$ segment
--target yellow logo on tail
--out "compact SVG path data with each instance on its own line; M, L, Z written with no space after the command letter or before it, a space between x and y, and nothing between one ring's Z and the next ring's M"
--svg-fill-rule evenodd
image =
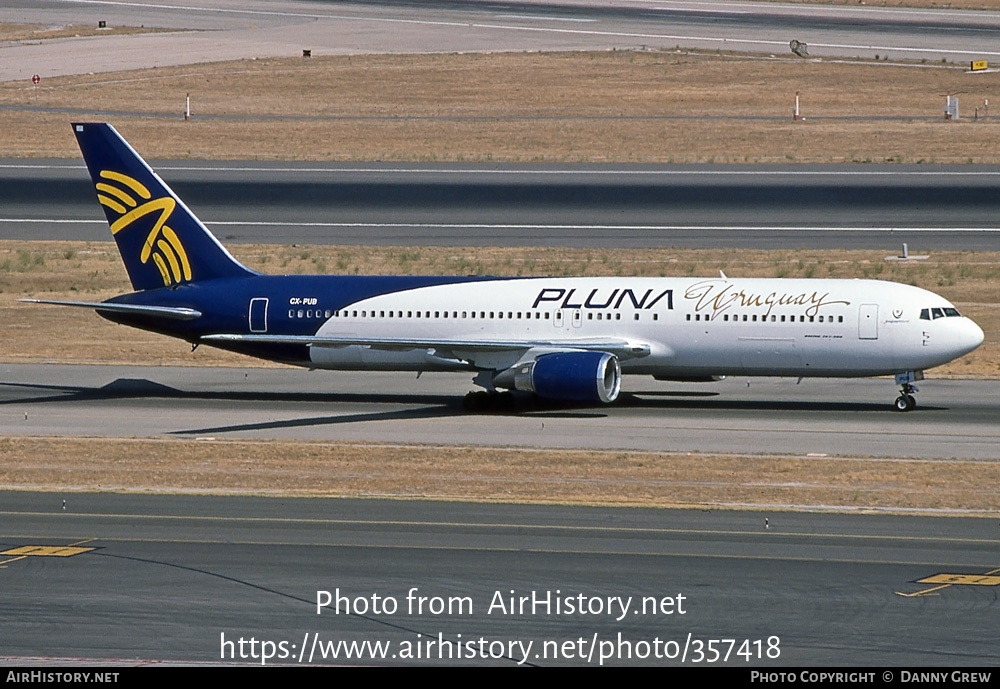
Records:
M152 200L149 190L134 178L113 171L103 170L99 174L104 179L119 183L119 187L102 181L96 184L100 203L121 216L111 224L112 234L116 234L140 218L159 210L160 215L146 239L140 256L142 263L147 263L151 256L161 274L165 286L191 280L192 276L190 264L185 251L176 233L165 224L176 206L175 199L167 197ZM146 201L140 205L139 200Z

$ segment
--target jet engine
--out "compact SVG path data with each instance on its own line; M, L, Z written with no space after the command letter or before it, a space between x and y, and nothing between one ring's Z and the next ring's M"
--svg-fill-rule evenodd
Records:
M545 399L564 401L609 403L615 401L619 394L621 383L621 370L617 357L606 352L588 351L575 351L545 354L530 362L520 364L496 375L493 380L495 386L503 388L534 393Z

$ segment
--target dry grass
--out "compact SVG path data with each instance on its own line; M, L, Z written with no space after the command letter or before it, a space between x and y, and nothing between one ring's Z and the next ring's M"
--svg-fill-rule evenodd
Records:
M677 276L716 275L720 269L731 277L873 278L912 284L943 294L984 328L987 343L971 354L934 371L934 375L1000 377L1000 252L938 252L925 261L885 261L885 251L741 251L737 253L721 250L602 250L551 248L358 247L314 246L233 245L231 249L240 260L253 269L272 274L477 274L482 275ZM35 361L190 364L219 365L264 365L236 355L201 347L192 354L188 345L171 339L118 326L89 313L70 319L62 308L17 303L19 298L49 298L92 301L130 291L124 269L113 243L0 241L0 318L6 323L0 361L17 362Z
M1000 119L943 121L944 95L958 93L966 116L986 99L1000 102L1000 74L966 74L960 65L895 66L864 59L858 63L674 52L626 52L369 56L261 60L47 79L39 94L40 106L75 110L71 113L8 110L0 113L0 156L79 156L66 121L116 110L113 123L148 157L287 159L717 162L1000 162L996 141ZM0 104L31 107L34 95L30 84L0 83ZM195 120L186 123L180 117L187 93L191 94ZM794 122L791 116L795 93L800 92L804 121ZM163 112L177 118L148 117Z
M0 486L24 489L233 493L306 496L384 497L578 504L605 504L656 507L745 507L790 508L812 505L843 509L940 510L949 513L996 514L1000 508L1000 494L994 488L1000 480L1000 463L975 461L902 461L886 459L740 455L736 456L594 451L539 451L503 448L360 445L314 442L133 439L86 438L82 439L22 438L0 438Z
M52 25L10 24L0 23L0 42L37 42L56 39L101 35L113 35L160 32L173 30L141 27L112 26L101 28L96 25Z

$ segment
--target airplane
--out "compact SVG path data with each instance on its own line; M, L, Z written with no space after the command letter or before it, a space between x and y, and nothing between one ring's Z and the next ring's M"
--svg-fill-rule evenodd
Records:
M555 403L612 404L620 395L623 373L673 381L711 381L726 376L849 377L893 376L900 389L894 408L903 412L915 408L915 384L927 369L947 363L976 349L985 338L982 329L941 296L917 287L884 281L848 279L744 279L725 276L696 278L281 275L262 275L240 264L112 126L104 123L77 123L72 126L134 291L102 302L27 300L31 302L91 308L110 321L182 339L195 347L204 344L260 358L313 369L426 372L467 371L482 390L465 396L468 408L489 408L501 390L526 392Z

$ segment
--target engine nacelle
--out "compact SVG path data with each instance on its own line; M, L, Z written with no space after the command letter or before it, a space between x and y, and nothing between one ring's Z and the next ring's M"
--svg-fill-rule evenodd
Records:
M618 397L621 385L621 371L617 356L604 352L560 352L542 355L533 361L522 364L497 374L492 381L498 387L534 393L545 399L566 401L611 403Z

